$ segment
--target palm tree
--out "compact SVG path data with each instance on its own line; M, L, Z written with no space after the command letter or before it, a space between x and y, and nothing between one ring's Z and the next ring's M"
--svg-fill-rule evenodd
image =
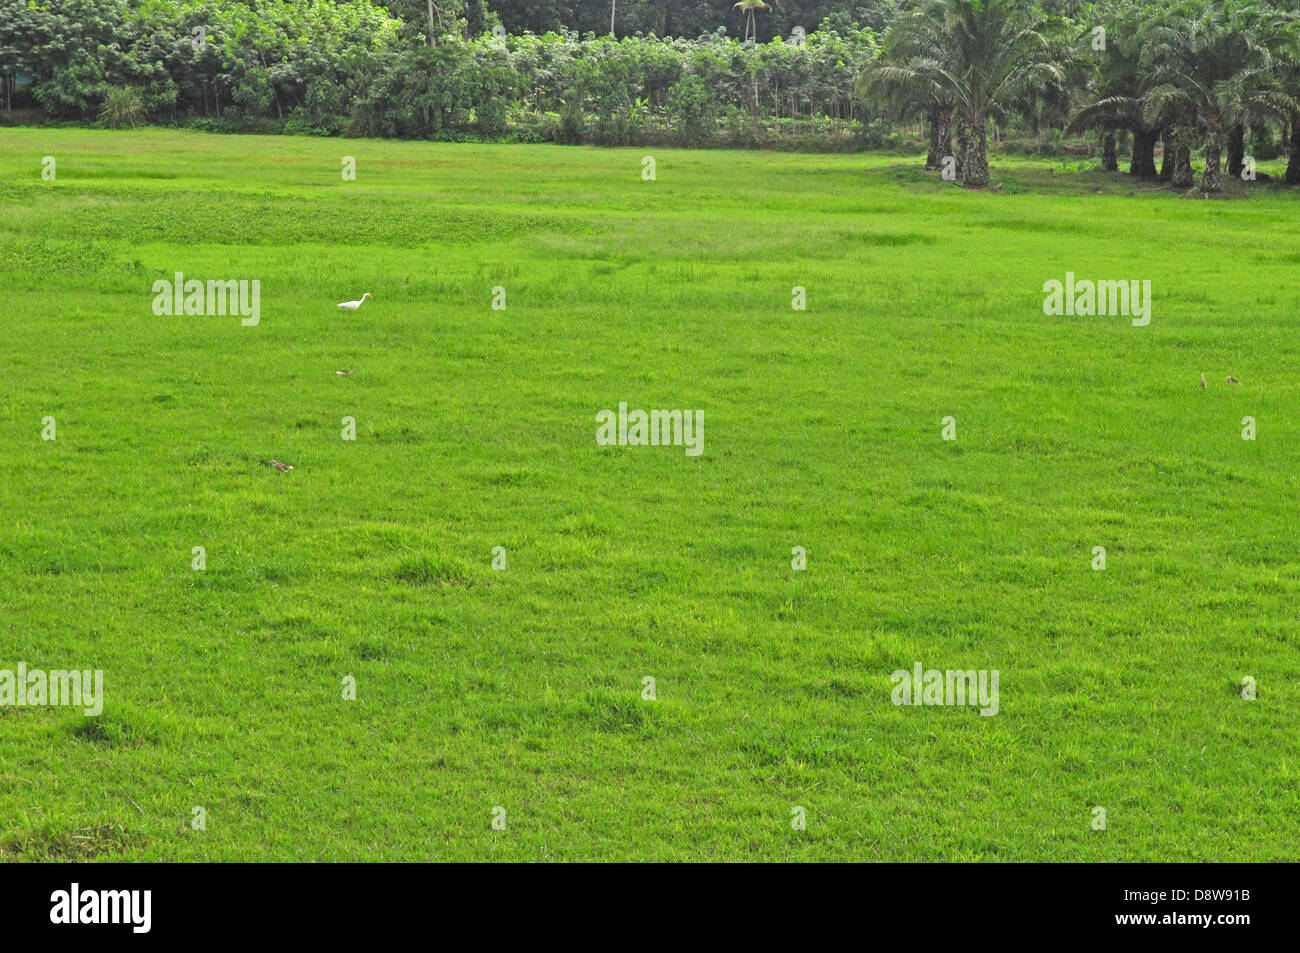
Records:
M1015 100L1018 95L1035 84L1064 82L1064 72L1051 42L1064 26L1060 18L1044 18L1021 0L923 0L901 15L886 33L882 58L868 69L875 75L868 80L927 85L938 98L953 101L959 121L958 140L967 139L962 164L963 184L974 188L988 185L987 128L989 117Z
M1144 113L1149 120L1163 112L1173 112L1189 121L1193 115L1204 145L1205 165L1199 188L1202 194L1222 192L1221 160L1226 135L1233 126L1245 124L1252 115L1264 114L1285 117L1300 111L1300 103L1281 86L1278 79L1279 61L1275 51L1294 45L1294 20L1250 3L1221 2L1217 0L1191 0L1151 26L1143 56L1151 71L1151 85L1145 96Z
M930 169L939 168L945 156L953 155L952 123L956 103L926 80L900 80L886 79L874 70L867 70L858 78L857 87L859 94L881 102L886 113L900 120L906 120L921 115L925 117L929 138L925 168Z
M1154 158L1154 147L1168 121L1169 116L1158 116L1155 123L1148 121L1145 110L1146 73L1141 60L1143 49L1140 40L1146 33L1146 23L1152 16L1151 9L1125 5L1113 10L1105 22L1107 46L1098 63L1089 101L1076 112L1067 126L1067 132L1096 127L1102 131L1106 147L1103 151L1103 167L1105 171L1118 171L1114 153L1114 134L1116 129L1127 129L1133 137L1129 174L1136 177L1155 178L1157 174Z

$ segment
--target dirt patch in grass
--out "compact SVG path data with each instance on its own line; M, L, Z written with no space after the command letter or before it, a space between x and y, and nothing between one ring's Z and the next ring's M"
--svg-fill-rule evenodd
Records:
M83 861L122 854L143 842L143 838L129 832L119 824L105 824L71 829L47 827L33 829L10 836L0 843L0 860L44 862L59 861Z

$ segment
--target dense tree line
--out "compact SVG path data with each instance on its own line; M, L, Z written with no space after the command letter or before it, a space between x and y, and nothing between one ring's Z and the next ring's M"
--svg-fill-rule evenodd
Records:
M829 17L838 28L853 23L878 32L886 28L896 14L901 0L758 0L752 3L738 3L734 0L435 0L435 8L445 16L464 16L473 23L481 9L500 22L510 34L558 32L569 31L621 37L637 35L671 36L692 38L726 29L728 35L743 39L751 19L760 42L790 36L796 26L809 31ZM427 22L427 0L390 0L388 7L412 23Z
M405 26L382 9L366 3L290 2L227 3L210 0L50 0L0 0L0 73L5 76L4 105L29 94L51 118L93 119L100 110L128 119L170 119L187 115L220 116L225 109L242 115L286 118L304 109L309 114L344 114L402 45Z
M611 144L652 142L855 147L878 142L889 124L915 123L929 132L928 166L952 166L968 187L987 185L989 140L1011 129L1030 136L1076 136L1095 143L1103 168L1117 172L1120 147L1130 148L1129 173L1208 193L1221 191L1224 176L1251 172L1249 160L1289 152L1288 182L1300 184L1300 0L1040 0L740 0L734 3L694 0L474 0L0 0L0 106L38 107L44 119L122 124L181 122L234 130L259 129L422 138L489 137Z
M327 0L252 0L216 3L211 0L0 0L0 73L5 77L4 105L38 104L47 118L124 124L188 120L230 130L266 128L420 138L477 135L614 144L653 140L692 143L710 140L752 145L771 135L862 129L853 83L875 52L875 33L849 24L842 31L828 28L789 41L749 44L720 32L693 38L580 36L572 31L500 36L494 13L481 8L480 32L474 33L465 6L415 0L387 5Z

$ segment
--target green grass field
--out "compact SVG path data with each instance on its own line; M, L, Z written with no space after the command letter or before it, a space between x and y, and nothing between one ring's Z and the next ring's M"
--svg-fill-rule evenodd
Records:
M1075 163L993 157L998 193L964 192L921 170L916 156L833 156L0 129L0 604L0 668L103 669L106 701L98 719L69 707L0 706L0 858L151 860L1295 860L1300 853L1300 623L1300 374L1300 200L1268 185L1237 201L1195 202ZM1153 321L1044 315L1043 283L1065 276L1152 281ZM596 414L619 405L704 411L704 449L597 446ZM1000 671L1000 711L893 705L891 674L924 667ZM152 283L173 277L261 281L261 324L226 316L154 316ZM793 286L806 287L807 311L791 309ZM645 152L656 158L656 181L640 177ZM373 293L356 314L335 305Z

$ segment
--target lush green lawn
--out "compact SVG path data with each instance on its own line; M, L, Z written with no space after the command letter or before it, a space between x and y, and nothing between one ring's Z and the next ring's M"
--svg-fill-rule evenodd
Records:
M1241 201L1194 202L1071 165L994 158L998 194L961 192L908 158L494 146L0 128L0 592L0 668L102 668L107 700L98 720L70 708L0 707L0 857L151 859L783 859L1032 860L1295 859L1300 853L1300 625L1300 486L1300 206L1295 193L1263 186ZM1065 275L1153 282L1153 321L1043 315L1043 283ZM187 277L261 281L261 324L214 316L154 316L152 283L180 271ZM596 413L619 405L704 411L704 449L596 446ZM924 667L1000 671L1000 711L893 705L890 673ZM644 152L657 158L657 181L641 180ZM792 547L807 548L807 571L791 571ZM807 288L807 311L791 309L792 286ZM193 546L206 547L207 571L191 569ZM1093 546L1107 548L1107 570L1092 571ZM340 177L343 155L357 159L355 182ZM342 417L356 418L357 440L341 440ZM942 441L940 419L952 415L958 439ZM641 700L643 677L656 678L657 701ZM43 417L56 418L57 440L41 440ZM193 807L206 808L207 830L191 830ZM1256 679L1258 700L1241 699L1243 677ZM373 293L355 315L335 304Z

